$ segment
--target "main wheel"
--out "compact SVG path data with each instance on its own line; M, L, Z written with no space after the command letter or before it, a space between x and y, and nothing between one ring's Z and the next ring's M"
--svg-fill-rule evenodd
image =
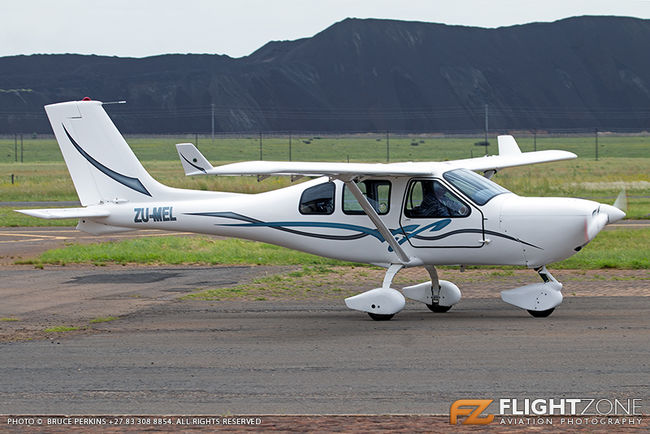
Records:
M527 311L534 317L539 318L548 317L553 312L555 308L551 308L551 309L541 311L529 310Z
M393 314L379 314L368 312L369 317L376 321L387 321L391 319L395 315Z
M434 302L430 304L425 305L433 312L439 313L443 313L448 311L450 310L452 306L442 306L437 303L438 302Z

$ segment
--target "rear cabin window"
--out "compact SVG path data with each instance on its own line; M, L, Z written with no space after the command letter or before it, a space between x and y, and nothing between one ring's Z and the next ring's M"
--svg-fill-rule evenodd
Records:
M328 215L334 212L335 185L331 181L308 188L301 195L299 206L299 211L301 214L314 215Z
M379 215L383 215L388 213L390 208L390 199L391 183L388 181L366 180L356 184L368 201ZM343 212L346 214L366 214L350 190L344 184L343 197Z
M470 208L466 205L440 182L436 180L417 180L411 182L408 192L404 215L409 218L430 218L453 217L464 217L470 215Z

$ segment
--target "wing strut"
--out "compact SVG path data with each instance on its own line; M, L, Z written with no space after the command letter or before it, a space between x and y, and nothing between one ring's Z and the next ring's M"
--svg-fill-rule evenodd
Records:
M341 179L352 193L366 214L374 224L378 230L397 255L400 261L404 264L411 262L411 259L401 247L390 231L383 222L375 210L352 179Z

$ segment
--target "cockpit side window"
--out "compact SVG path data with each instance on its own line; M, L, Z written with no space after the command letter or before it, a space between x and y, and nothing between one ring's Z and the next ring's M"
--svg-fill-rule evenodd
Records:
M368 201L379 215L384 215L388 213L390 208L390 198L391 182L382 180L366 180L356 184ZM365 214L361 206L347 186L344 186L343 195L343 212L346 214Z
M314 215L312 214L328 215L333 213L334 211L335 186L333 182L328 182L305 189L301 196L299 206L299 212L303 214Z
M444 173L443 178L474 202L479 205L483 205L497 195L510 192L508 190L480 175L467 169L456 169Z
M467 217L470 213L470 208L443 185L440 181L434 180L413 180L409 187L404 213L407 218L431 218L454 217Z

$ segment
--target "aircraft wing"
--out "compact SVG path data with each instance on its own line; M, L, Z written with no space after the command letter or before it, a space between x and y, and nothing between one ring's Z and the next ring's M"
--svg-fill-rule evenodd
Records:
M395 163L391 164L373 163L347 163L325 162L294 162L272 161L251 161L222 165L206 171L206 174L221 175L229 175L288 176L344 176L348 175L361 176L425 176L432 174L432 168L430 164L422 165L424 163Z
M257 176L330 176L335 178L353 176L429 176L437 170L446 170L456 168L464 168L479 171L499 170L503 168L563 160L576 158L577 156L570 152L558 150L550 150L522 153L515 140L511 135L498 136L499 155L441 162L406 162L385 164L379 163L299 162L273 161L251 161L234 163L213 167L197 149L192 144L181 144L177 146L186 175Z
M522 153L513 136L507 135L502 135L497 137L499 151L499 155L450 161L446 163L456 167L479 171L499 170L503 168L564 160L578 158L575 154L570 152L559 150L547 150Z
M543 150L545 151L528 152L517 155L500 155L450 161L446 163L455 167L468 169L477 171L498 170L509 167L513 167L534 164L557 161L572 159L577 158L576 154L567 151L555 150Z
M109 211L105 209L87 208L55 208L51 209L34 209L14 210L17 212L44 219L57 219L80 218L105 217L110 215Z

